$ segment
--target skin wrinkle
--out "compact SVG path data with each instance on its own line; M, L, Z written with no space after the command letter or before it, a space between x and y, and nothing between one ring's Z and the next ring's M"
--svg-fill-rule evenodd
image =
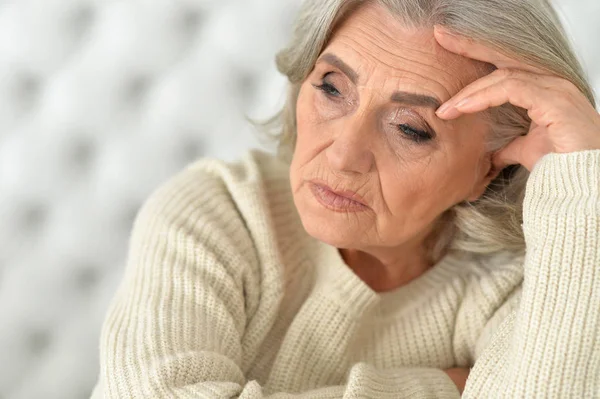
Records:
M481 76L477 63L452 54L436 45L432 29L407 29L389 17L387 10L373 6L366 6L354 12L332 37L320 54L333 53L347 64L360 76L359 85L353 84L347 75L326 63L318 63L300 87L296 111L297 137L290 172L290 180L295 203L306 231L318 239L338 248L350 268L376 291L383 292L402 286L426 271L432 265L427 256L426 241L433 233L439 219L447 209L464 200L474 200L481 194L493 176L488 176L491 167L490 158L484 151L486 125L477 115L466 115L451 121L440 120L431 108L390 102L391 94L398 90L434 96L444 101ZM334 212L322 206L314 197L307 182L317 177L335 190L351 190L363 197L370 208L361 213ZM431 141L415 142L399 129L398 124L408 124L418 130L426 130L425 120L436 131L436 137ZM340 94L331 96L318 88L324 81L334 86ZM378 28L384 20L387 34ZM333 72L324 79L323 74Z
M382 21L376 20L368 17L364 19L370 23L368 25L364 25L356 28L359 32L364 33L366 38L371 39L374 44L377 45L377 40L376 36L379 35L390 41L394 41L396 39L390 35L384 30L380 28ZM421 52L421 54L427 54L420 50L419 46L410 47L412 43L406 42L405 45L409 50L417 52ZM381 47L378 47L390 55L395 56L394 54L388 51ZM369 31L371 29L377 33L374 34L370 34ZM432 43L434 42L427 40Z
M356 189L357 194L364 198L369 202L371 202L369 196L370 198L370 193L367 191L362 191L363 188L367 188L369 183L370 178L369 180L366 180L359 186ZM330 180L328 175L324 169L320 167L320 173L319 178L326 181ZM346 188L342 186L341 187L340 183L335 183L337 184L331 184L331 188L335 190L343 190Z
M331 53L327 53L321 56L317 61L316 64L322 63L326 63L335 66L346 74L354 84L358 84L359 77L357 73L352 70L340 60Z
M394 56L397 58L401 59L406 62L412 63L417 65L417 67L422 67L426 65L418 62L415 62L404 57L398 56ZM443 85L439 85L439 89L440 88L445 91L446 96L444 97L445 99L446 100L442 99L441 103L445 101L451 97L450 93ZM420 78L427 79L427 76L424 74L420 74L416 72L414 70L410 72ZM381 64L385 65L391 69L394 69L393 65L384 62ZM355 43L357 47L362 47L366 50L367 49L360 44L356 42L357 43ZM352 38L348 37L347 36L347 40L352 42L353 40Z
M365 35L372 38L372 44L379 47L383 51L387 53L393 57L399 57L409 62L413 62L408 58L402 57L394 54L386 50L385 48L378 45L376 39L371 35L367 33L368 29L364 29ZM435 65L425 64L427 63L420 63L417 59L414 62L415 64L423 66L435 69L435 70L444 74L451 78L453 77L451 73L446 72L443 68L439 68ZM417 54L424 55L429 55L424 51L420 50L419 47L411 48L406 50ZM385 34L383 30L376 28L374 29L381 34ZM389 39L393 40L394 39L388 36ZM392 68L394 66L388 65Z
M378 40L370 33L368 27L360 27L359 29L366 37L371 39L371 43L376 46L381 50L389 54L392 58L401 56L393 54L378 44ZM448 72L443 68L441 67L442 63L440 61L440 66L422 63L416 60L416 63L426 67L434 69L450 78L451 81L456 78L456 71ZM416 46L405 49L417 54L427 55L427 52L423 51L420 46ZM390 36L376 25L373 29L390 40L394 40L394 38ZM435 46L437 43L433 37L425 42L429 46ZM476 64L486 65L484 62L473 62ZM410 62L412 60L404 58ZM410 43L406 43L404 44L410 45ZM391 64L387 66L393 67ZM379 22L375 23L379 25ZM353 38L347 38L351 40Z
M450 94L443 86L439 86L446 92L447 96L447 98L450 98ZM424 75L420 75L416 73L413 73L416 75L421 78L426 79L426 76ZM363 85L359 85L358 88L368 88L368 87ZM440 119L440 122L445 123L446 123L446 121ZM317 64L321 64L324 62L320 62ZM430 95L433 93L428 93L426 94ZM439 101L442 102L444 101ZM360 76L360 73L359 74Z

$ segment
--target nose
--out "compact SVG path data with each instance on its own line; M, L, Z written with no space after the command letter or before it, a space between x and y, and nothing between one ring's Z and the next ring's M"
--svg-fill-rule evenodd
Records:
M354 123L347 123L340 125L340 131L335 135L332 143L326 150L326 158L332 170L336 170L342 172L351 172L364 174L370 171L374 163L374 157L371 148L371 137L365 129L364 123L357 121Z

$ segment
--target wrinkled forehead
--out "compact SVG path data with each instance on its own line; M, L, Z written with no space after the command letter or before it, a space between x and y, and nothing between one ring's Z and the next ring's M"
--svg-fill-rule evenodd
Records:
M443 102L470 83L487 74L493 69L491 65L452 53L439 46L434 37L432 27L410 28L383 6L374 4L368 4L357 9L338 25L322 54L333 53L351 67L357 74L357 85L380 90L384 86L402 86L435 95Z

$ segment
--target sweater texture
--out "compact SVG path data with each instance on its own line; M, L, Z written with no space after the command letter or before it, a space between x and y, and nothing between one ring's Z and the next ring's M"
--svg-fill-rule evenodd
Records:
M92 398L460 398L459 391L443 370L454 367L472 367L463 398L600 398L600 150L546 155L536 165L528 180L524 205L525 256L504 251L484 256L452 252L416 279L392 291L376 293L346 265L338 250L307 235L294 205L289 182L289 166L266 152L253 150L236 163L207 159L197 160L163 184L145 202L134 221L125 273L106 315L100 338L100 373Z

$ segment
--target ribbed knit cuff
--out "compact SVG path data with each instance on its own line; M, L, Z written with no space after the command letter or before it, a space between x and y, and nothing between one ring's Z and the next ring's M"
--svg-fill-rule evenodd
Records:
M390 398L394 397L405 398L460 398L460 392L448 375L442 369L419 367L401 368L386 370L379 370L366 363L357 363L350 371L348 379L347 393L352 393L351 397L372 398Z
M541 158L535 166L528 181L524 207L535 218L547 215L572 211L595 211L599 208L600 188L600 150L591 150L564 154L550 153Z
M504 339L510 339L510 365L504 365L505 387L499 384L492 391L505 390L506 397L589 397L593 387L589 376L594 375L598 357L595 349L600 323L600 275L597 270L600 258L600 150L563 154L550 154L543 157L534 168L528 182L524 208L524 230L527 247L522 296L512 332Z

